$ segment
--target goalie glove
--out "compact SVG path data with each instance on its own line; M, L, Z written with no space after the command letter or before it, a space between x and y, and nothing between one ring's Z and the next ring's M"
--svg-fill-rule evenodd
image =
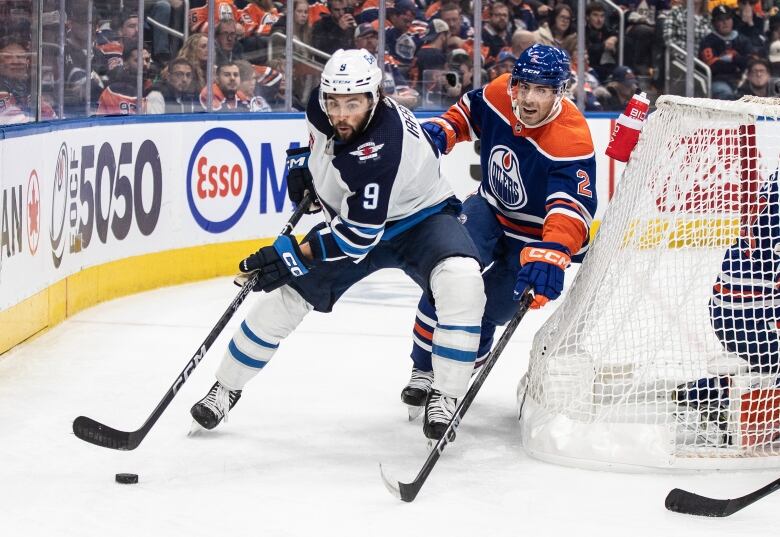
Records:
M287 178L288 196L292 203L297 206L301 203L307 191L315 193L313 182L313 177L308 168L308 159L311 153L308 146L296 148L291 148L287 150L286 164L288 172ZM315 201L310 204L306 212L312 214L321 211L321 206Z
M530 287L534 293L534 299L530 307L537 310L552 300L558 299L563 289L564 277L564 271L571 263L569 251L565 246L554 242L537 242L528 244L521 252L520 257L521 268L518 273L513 296L514 300L519 300L525 288Z
M252 273L259 270L259 277L257 283L252 290L270 292L288 283L292 278L302 276L308 273L311 267L303 255L295 238L287 235L280 235L272 245L264 247L240 262L239 269L242 273Z

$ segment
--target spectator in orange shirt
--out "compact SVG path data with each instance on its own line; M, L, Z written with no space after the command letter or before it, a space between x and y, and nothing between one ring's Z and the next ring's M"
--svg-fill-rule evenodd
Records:
M137 76L139 65L137 47L126 47L123 53L123 67L112 72L112 82L104 89L99 98L98 103L97 115L134 115L138 113L137 106ZM142 65L147 66L149 52L142 48L141 57Z
M251 97L243 93L240 89L241 80L239 67L233 62L227 62L217 66L216 80L212 88L212 111L228 112L235 111L246 112L251 111ZM200 98L201 106L208 111L208 95L207 88L203 88L200 94Z

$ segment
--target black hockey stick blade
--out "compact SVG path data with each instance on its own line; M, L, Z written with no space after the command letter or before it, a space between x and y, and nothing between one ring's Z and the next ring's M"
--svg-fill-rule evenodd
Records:
M74 420L72 427L75 436L84 441L102 447L125 451L133 450L139 445L166 409L232 317L256 284L259 274L254 272L243 284L238 294L233 300L209 333L206 338L141 427L137 430L129 432L117 430L84 416L80 416ZM295 210L282 230L281 235L289 234L298 222L314 199L314 195L309 193Z
M125 451L135 449L143 438L141 435L139 439L138 431L130 432L120 431L104 425L90 418L83 416L79 416L73 423L73 430L75 435L79 438L87 442L103 447Z
M675 512L700 516L717 517L726 517L739 511L780 488L780 478L747 495L732 499L718 499L706 497L677 488L673 489L666 497L665 505L668 510Z
M466 394L458 405L450 422L441 439L437 441L414 480L409 483L404 483L394 479L388 474L380 463L380 472L383 482L390 493L405 502L413 502L444 450L447 444L455 438L455 433L460 423L494 365L530 306L533 297L527 288L519 301L518 310L508 324L501 337L485 362L484 366L470 386Z

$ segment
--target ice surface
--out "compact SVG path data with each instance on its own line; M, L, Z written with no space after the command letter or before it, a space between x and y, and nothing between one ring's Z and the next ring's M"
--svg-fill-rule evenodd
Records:
M125 431L139 428L238 290L227 278L168 288L120 299L89 309L0 357L0 534L7 536L198 536L203 535L397 537L436 535L444 537L581 535L718 537L777 534L778 493L727 519L701 519L667 512L662 505L666 494L674 486L717 497L737 497L776 479L780 470L727 473L636 475L589 471L546 464L526 456L519 442L515 395L516 383L526 368L532 335L551 311L532 312L525 318L464 420L455 443L447 449L414 503L405 504L388 494L378 474L380 460L399 480L412 480L427 454L420 421L409 422L399 394L410 373L410 334L419 290L397 270L380 273L353 288L329 315L312 314L282 346L273 361L248 386L228 423L209 433L189 438L189 407L207 391L227 341L246 310L245 304L143 443L134 452L117 452L81 442L71 432L71 420L83 414ZM139 485L120 485L113 481L117 472L139 473Z

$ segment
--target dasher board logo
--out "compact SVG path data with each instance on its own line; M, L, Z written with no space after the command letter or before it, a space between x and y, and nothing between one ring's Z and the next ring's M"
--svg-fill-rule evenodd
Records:
M509 209L515 210L524 206L527 202L527 197L520 172L518 158L512 150L502 145L497 145L491 151L488 163L488 179L493 194Z
M37 253L40 235L40 186L37 171L33 169L28 179L27 192L27 230L28 248L32 256Z
M225 128L213 128L203 134L193 148L189 161L186 179L187 183L186 188L189 208L196 222L201 228L210 233L221 233L230 229L241 219L249 203L252 191L253 168L249 152L243 140L234 132Z
M49 228L53 265L58 269L66 253L77 254L97 240L101 243L124 240L133 229L145 236L151 235L156 228L159 219L162 200L162 168L158 149L150 139L140 142L105 142L101 145L70 145L62 143L57 154L54 174L51 179L52 207Z

